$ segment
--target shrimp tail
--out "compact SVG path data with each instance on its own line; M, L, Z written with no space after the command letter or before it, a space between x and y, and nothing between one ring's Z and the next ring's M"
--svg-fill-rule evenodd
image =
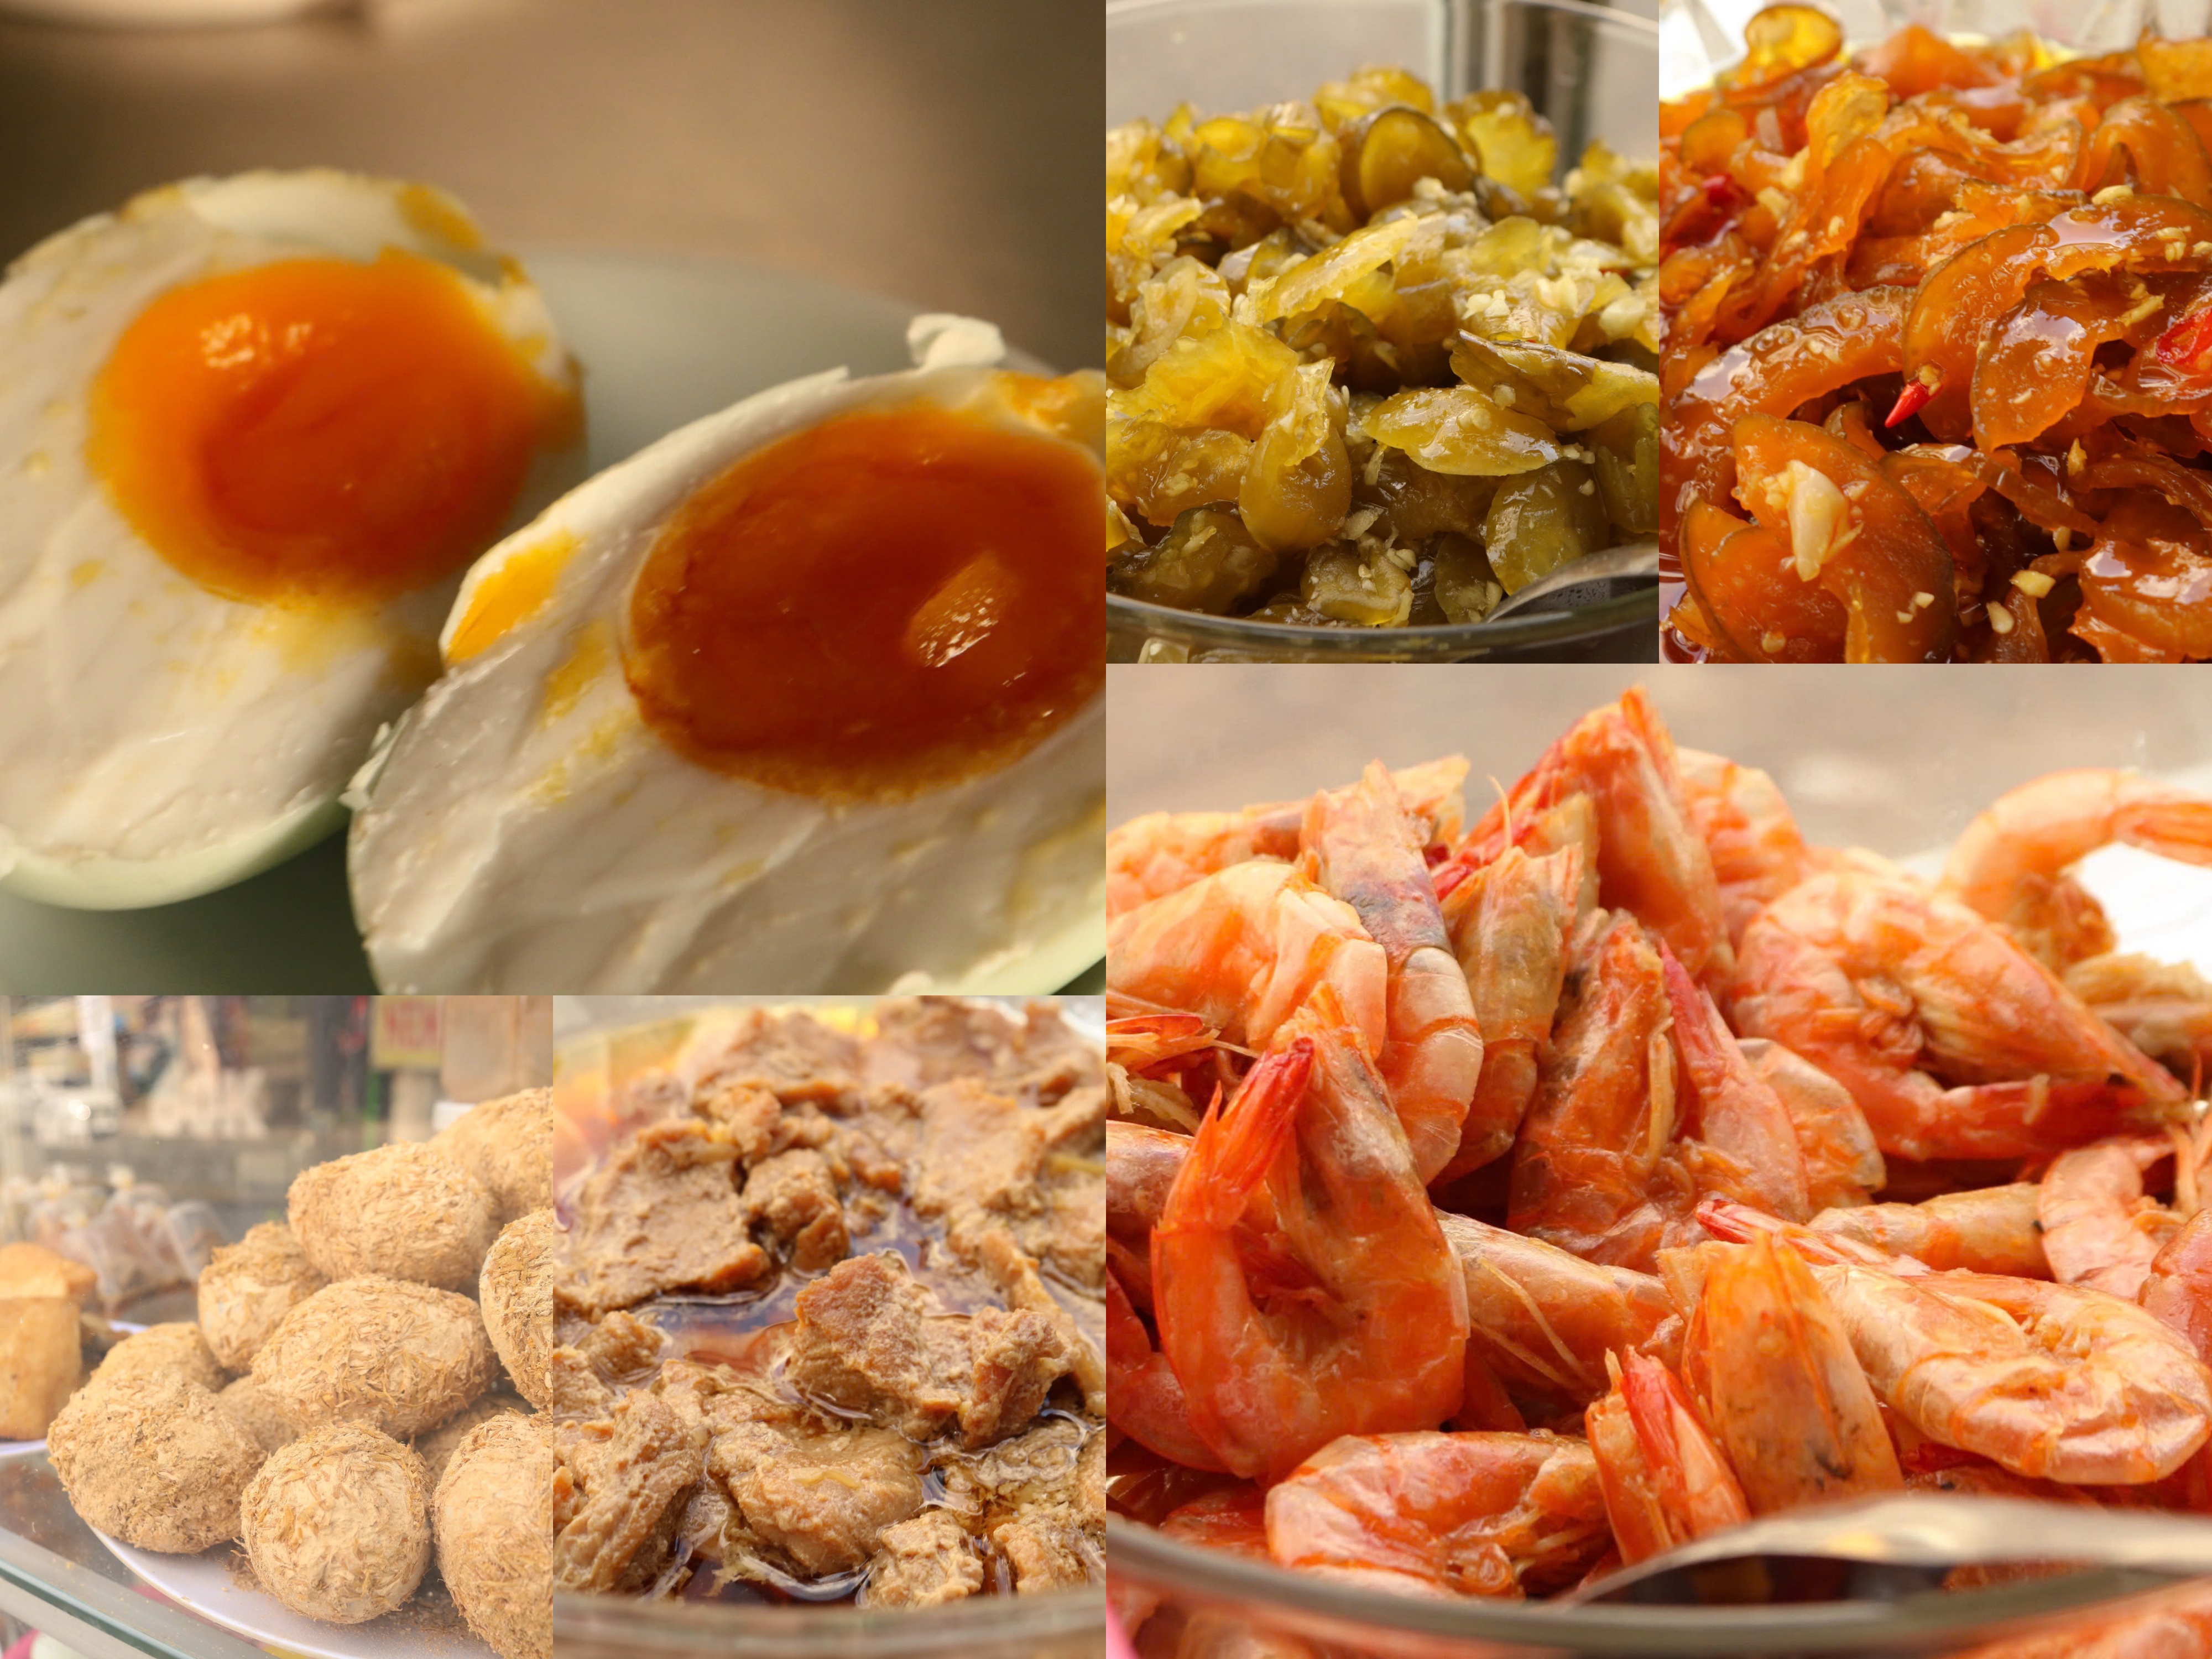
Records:
M1217 1098L1207 1112L1166 1208L1204 1226L1233 1226L1294 1133L1297 1111L1305 1095L1313 1065L1315 1046L1310 1038L1298 1038L1268 1054L1255 1065L1226 1110ZM1189 1179L1193 1170L1203 1171L1202 1178Z

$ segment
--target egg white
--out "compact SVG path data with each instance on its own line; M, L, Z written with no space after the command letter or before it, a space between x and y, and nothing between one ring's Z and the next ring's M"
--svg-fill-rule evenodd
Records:
M637 571L662 523L697 489L752 450L845 410L933 399L957 404L975 392L1002 350L995 330L960 319L926 318L912 331L920 370L855 380L839 369L776 387L681 429L581 486L483 559L464 585L446 642L483 585L550 546L568 550L544 606L439 680L357 781L349 859L356 912L378 981L387 991L621 993L876 991L959 983L1049 991L1089 963L1103 943L1103 713L1101 697L1001 770L905 801L838 806L719 775L680 757L643 722L621 670L618 632Z
M549 381L573 385L574 372L541 296L514 264L483 246L459 204L426 187L318 170L192 180L155 191L54 236L16 261L0 286L0 888L49 903L93 908L132 908L182 899L246 878L328 834L343 820L337 798L382 726L399 714L436 671L434 636L450 605L454 580L341 619L234 601L204 590L156 555L113 507L85 460L89 389L119 337L151 300L181 283L283 259L325 255L369 261L388 246L439 260L459 274L486 316ZM538 457L510 525L524 521L581 474L582 443Z

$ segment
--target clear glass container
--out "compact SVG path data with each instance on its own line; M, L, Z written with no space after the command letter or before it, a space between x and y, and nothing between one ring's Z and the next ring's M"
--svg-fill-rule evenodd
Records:
M869 1609L844 1607L787 1607L559 1594L555 1598L556 1659L696 1659L735 1654L747 1659L1101 1659L1104 1641L1104 1591L1099 1587L1052 1595L996 1595L927 1608ZM553 998L556 1099L562 1103L580 1087L592 1090L640 1065L658 1063L682 1041L689 1018L736 1007L810 1010L838 1025L860 1019L877 999L854 995L796 1000L768 996L606 996ZM1057 1003L1069 1025L1104 1040L1104 1003L1100 996L1039 999ZM1030 999L988 997L969 1000L997 1004L1017 1014Z
M2084 53L2126 49L2147 27L2172 38L2203 34L2212 22L2212 3L2203 0L1808 0L1838 21L1852 45L1869 44L1911 22L1943 33L1988 39L2028 28L2049 41ZM1661 16L1660 93L1663 99L1679 98L1706 84L1716 72L1742 56L1742 26L1767 0L1662 0Z
M1658 25L1633 10L1572 0L1107 0L1107 114L1109 125L1145 115L1160 120L1182 100L1209 111L1242 109L1301 94L1367 64L1398 64L1425 77L1447 98L1486 87L1521 90L1559 131L1562 168L1571 167L1591 140L1601 138L1625 155L1649 156L1656 148ZM1656 590L1648 586L1576 611L1517 616L1500 622L1396 629L1301 628L1183 611L1109 594L1109 661L1279 660L1312 661L1646 660L1656 653Z
M1323 666L1218 668L1121 677L1109 750L1109 822L1159 811L1232 810L1248 802L1291 799L1353 781L1370 758L1402 767L1457 752L1468 759L1468 806L1477 813L1582 714L1618 697L1641 678L1677 742L1765 769L1775 778L1807 838L1824 846L1863 846L1931 874L1950 843L1996 795L2054 769L2119 766L2212 789L2212 702L2178 694L2172 669L2122 665L2086 678L2054 665L2009 674L1959 674L1942 665L1893 666L1873 676L1845 665L1799 666L1780 674L1736 664L1654 675L1628 665L1531 665L1485 679L1474 696L1456 668L1414 666L1387 677ZM2143 1579L2100 1573L1941 1597L1763 1608L1584 1607L1401 1596L1348 1589L1176 1542L1119 1515L1109 1518L1110 1598L1125 1620L1162 1607L1170 1620L1210 1617L1253 1639L1215 1650L1251 1659L1347 1659L1370 1653L1453 1659L1544 1653L1694 1656L1951 1653L2003 1633L2012 1622L2142 1590ZM2129 949L2212 971L2212 872L2117 845L2097 851L2077 868ZM1175 1630L1138 1626L1136 1659L1176 1659Z

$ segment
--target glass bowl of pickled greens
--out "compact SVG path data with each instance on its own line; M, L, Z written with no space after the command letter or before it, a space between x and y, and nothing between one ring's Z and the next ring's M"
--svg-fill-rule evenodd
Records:
M1109 656L1111 660L1645 659L1656 649L1656 590L1636 585L1576 605L1490 618L1504 599L1583 555L1650 539L1657 521L1656 24L1571 0L1120 0L1108 6Z

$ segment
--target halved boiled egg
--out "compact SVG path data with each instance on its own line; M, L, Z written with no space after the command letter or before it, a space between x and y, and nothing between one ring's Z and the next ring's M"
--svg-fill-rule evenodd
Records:
M447 670L359 780L349 860L356 911L378 980L387 990L806 993L976 982L1103 913L1103 380L1094 372L1053 380L1000 370L997 331L964 319L917 321L917 371L854 380L838 370L775 388L682 429L581 486L483 558L465 581L442 639Z
M52 903L105 908L167 902L238 881L313 842L342 821L337 798L375 738L437 674L436 635L468 564L581 474L584 435L575 373L541 298L516 263L488 249L464 210L429 187L321 170L200 179L155 191L52 238L14 264L0 288L0 887Z

